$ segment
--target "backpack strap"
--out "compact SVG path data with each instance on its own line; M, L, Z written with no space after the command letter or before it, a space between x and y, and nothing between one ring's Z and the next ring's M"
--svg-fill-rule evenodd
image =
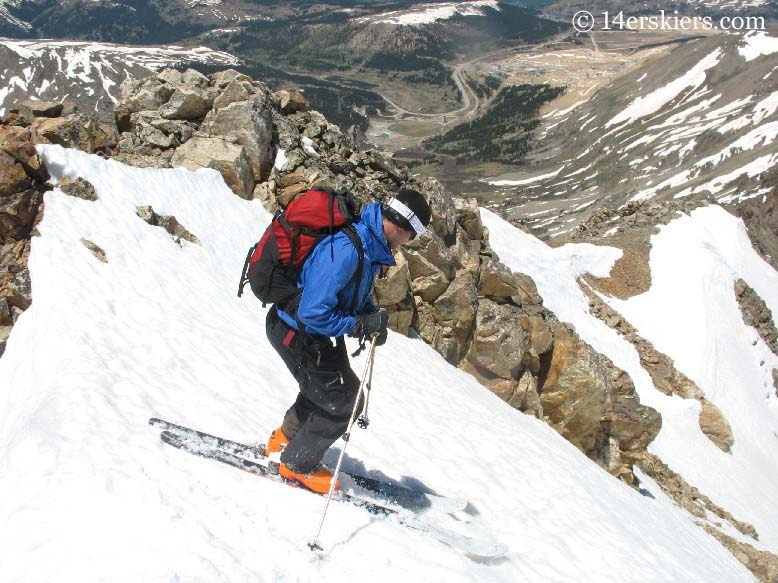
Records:
M257 242L250 248L247 254L244 264L240 280L239 285L237 296L241 298L245 286L249 281L248 273L249 265L250 260L260 242Z
M355 229L352 225L348 225L341 230L345 233L355 246L358 256L358 264L354 274L348 283L356 282L355 288L349 312L352 316L355 313L359 294L359 285L362 278L364 262L364 249L362 245L361 239Z

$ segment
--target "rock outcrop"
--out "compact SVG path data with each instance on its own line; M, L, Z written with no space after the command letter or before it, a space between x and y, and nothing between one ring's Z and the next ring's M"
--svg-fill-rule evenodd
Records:
M22 117L12 116L17 123L0 124L0 356L4 351L12 328L19 317L31 304L31 287L27 262L30 250L30 241L38 221L43 203L43 193L50 188L46 183L48 176L37 155L32 139L32 132L25 126L29 123Z
M760 337L774 354L778 355L778 329L776 329L775 320L771 311L763 299L742 279L738 279L735 283L734 289L744 320L746 324L755 328Z

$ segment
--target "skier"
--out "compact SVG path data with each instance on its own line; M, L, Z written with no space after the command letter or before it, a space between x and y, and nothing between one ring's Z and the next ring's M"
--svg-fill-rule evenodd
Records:
M299 393L295 402L286 413L282 425L270 435L265 454L280 461L279 474L315 492L328 493L333 473L318 465L324 453L346 431L361 381L350 366L344 336L348 334L364 340L376 335L376 345L383 345L387 338L388 312L384 309L376 309L371 299L374 282L382 266L394 266L393 250L425 233L431 215L429 205L422 194L413 189L402 189L385 204L373 203L366 206L354 227L364 251L360 281L353 281L359 266L359 254L352 240L342 231L329 236L316 246L304 264L298 283L301 293L296 310L287 311L275 305L267 312L266 331L269 340L299 384ZM348 313L351 305L356 306L354 313Z

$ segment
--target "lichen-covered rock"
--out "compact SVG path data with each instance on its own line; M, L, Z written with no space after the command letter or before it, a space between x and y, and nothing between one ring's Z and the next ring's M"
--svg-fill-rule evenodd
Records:
M73 180L66 177L62 177L57 184L58 188L67 195L89 201L97 201L97 195L94 186L88 181L80 177Z

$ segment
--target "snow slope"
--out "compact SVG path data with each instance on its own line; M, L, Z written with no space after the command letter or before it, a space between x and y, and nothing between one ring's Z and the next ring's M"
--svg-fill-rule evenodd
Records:
M321 539L325 549L319 557L305 547L316 527L324 499L164 447L145 421L154 414L248 442L265 438L296 394L295 384L263 336L264 311L254 298L234 296L245 251L270 218L257 202L235 198L215 171L136 169L55 145L40 147L53 177L84 177L94 184L99 198L95 203L69 197L56 189L46 194L46 214L32 243L30 263L34 302L15 325L0 367L0 582L142 582L345 581L370 573L371 581L536 582L576 581L685 582L753 581L752 574L660 494L646 498L601 470L547 426L512 409L421 342L393 334L377 354L370 430L355 433L346 456L348 467L471 500L471 508L455 517L427 517L469 534L504 541L511 551L499 560L477 561L393 523L350 506L332 505ZM201 243L179 242L135 216L137 205L152 205L158 214L173 214ZM103 264L81 243L86 238L104 249L109 262Z
M754 252L743 223L718 206L709 206L673 221L652 238L650 261L652 285L648 292L624 301L606 297L607 301L637 328L640 335L674 360L676 367L697 383L709 401L718 406L730 424L736 440L730 455L721 451L704 436L698 425L699 401L666 396L657 390L641 364L633 346L589 312L587 300L576 279L584 273L606 278L622 250L587 244L574 244L553 248L510 225L489 211L482 210L482 217L490 232L490 243L505 264L515 270L532 276L547 307L562 320L571 323L585 340L631 375L642 403L657 409L662 414L663 428L649 448L696 487L735 516L754 525L760 536L760 543L749 542L774 553L778 551L778 499L778 396L772 380L772 370L778 367L778 360L753 329L744 323L734 293L734 281L741 277L766 301L774 316L778 313L778 273Z

